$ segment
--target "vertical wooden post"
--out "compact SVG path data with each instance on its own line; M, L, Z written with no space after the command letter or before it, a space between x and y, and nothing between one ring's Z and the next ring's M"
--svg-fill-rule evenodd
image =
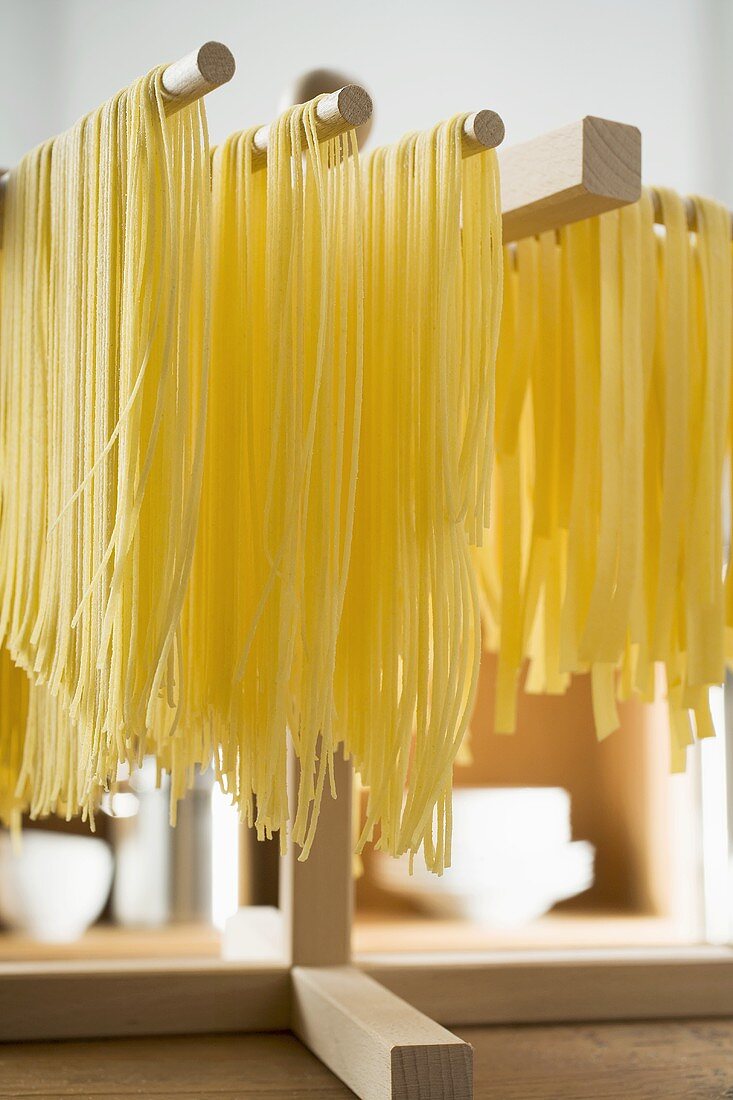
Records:
M306 861L299 861L297 847L291 843L287 855L281 860L280 905L285 943L290 948L292 991L291 1030L363 1100L472 1100L472 1048L350 964L353 893L352 765L339 752L335 760L336 800L324 792L315 841ZM289 785L293 793L297 782L297 763L292 752L289 761Z
M330 966L348 964L351 959L351 930L353 909L352 802L352 766L339 751L335 758L335 777L337 798L333 799L328 790L324 791L316 836L307 860L300 862L298 848L290 842L287 854L281 861L280 884L280 909L282 913L286 940L293 966ZM291 747L289 757L289 786L292 793L296 789L298 764Z

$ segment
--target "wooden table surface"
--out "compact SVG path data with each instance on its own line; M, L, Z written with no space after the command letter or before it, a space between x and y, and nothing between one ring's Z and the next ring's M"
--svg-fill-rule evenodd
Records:
M653 1023L506 1027L460 1030L462 1035L475 1049L475 1100L722 1100L733 1097L733 1020ZM0 1045L0 1096L1 1100L83 1098L87 1100L128 1100L132 1097L149 1097L155 1100L230 1100L256 1097L265 1100L326 1100L354 1095L289 1034L104 1040L100 1041Z

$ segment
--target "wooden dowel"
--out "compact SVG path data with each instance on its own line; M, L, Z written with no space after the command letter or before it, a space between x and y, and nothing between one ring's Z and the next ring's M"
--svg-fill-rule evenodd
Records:
M582 120L519 145L501 150L499 154L502 200L504 242L510 242L566 225L639 200L641 193L641 133L636 127L588 115Z
M357 84L349 84L334 92L329 94L319 101L316 108L316 128L319 141L325 141L349 130L363 125L370 119L373 109L372 99L366 89ZM254 167L265 167L270 136L270 125L264 125L256 133L253 141L255 153L253 160Z
M165 69L162 78L163 88L169 98L166 105L166 113L170 115L231 80L234 74L236 66L234 58L228 47L219 42L209 41Z
M162 78L163 88L168 98L166 104L166 114L170 115L231 80L234 74L236 66L235 60L229 48L220 42L209 41L165 69ZM0 169L0 218L2 215L2 195L8 169Z
M691 232L697 232L697 214L694 202L691 198L685 198L684 203L688 230ZM651 191L655 224L664 225L663 211L661 201L657 191L652 188ZM731 235L733 238L733 212L730 216L731 224Z
M462 143L464 158L489 149L497 148L503 141L505 136L505 126L501 117L495 111L484 109L469 116L464 123Z

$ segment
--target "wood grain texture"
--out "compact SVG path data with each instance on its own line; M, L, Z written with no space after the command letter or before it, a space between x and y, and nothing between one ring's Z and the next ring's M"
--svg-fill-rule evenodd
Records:
M290 1025L290 979L286 967L269 965L241 967L227 964L179 962L164 964L139 961L133 966L125 962L104 964L75 962L0 965L0 1041L235 1031L283 1030Z
M641 133L636 127L591 116L522 144L502 149L499 154L501 180L504 241L508 242L562 226L638 200L641 193Z
M472 1054L470 1046L354 968L350 967L295 968L293 972L293 1029L300 1039L363 1100L472 1100Z
M701 948L663 951L509 952L469 956L432 954L373 959L358 968L408 1004L445 1026L596 1020L733 1016L733 952L727 949ZM291 1025L290 977L285 966L143 961L58 962L4 964L0 966L0 1040L95 1037L129 1035L280 1030ZM394 1036L394 1045L416 1045L416 1038L407 1033Z
M255 1035L225 1035L105 1040L83 1043L77 1042L0 1045L0 1100L80 1098L87 1100L124 1100L134 1096L167 1100L186 1098L201 1100L338 1100L354 1095L290 1034Z
M475 1048L476 1095L483 1100L663 1100L724 1100L733 1096L733 1020L716 1021L681 1021L538 1027L472 1029L461 1033Z
M297 848L291 841L287 855L281 861L280 888L280 907L283 914L285 932L294 965L315 966L341 965L349 962L351 954L351 926L353 906L352 806L352 765L338 752L335 758L335 779L337 799L331 798L328 790L324 791L316 837L307 861L299 861ZM289 760L289 787L294 792L297 780L297 762L291 748Z
M83 1100L124 1100L142 1096L162 1100L193 1097L200 1100L338 1100L354 1095L291 1035L229 1035L0 1045L0 1100ZM476 1097L482 1100L684 1100L722 1100L733 1095L733 1020L718 1020L481 1028L466 1029L460 1034L474 1049Z
M733 951L716 948L702 948L685 950L649 951L499 953L485 957L416 956L363 965L363 971L434 1020L448 1027L551 1021L639 1019L733 1016Z
M234 57L228 47L219 42L209 41L165 69L162 78L163 88L170 98L166 105L166 113L170 115L231 80L236 68Z
M486 150L496 148L503 142L505 135L505 125L502 118L495 111L484 109L467 116L463 127L462 142L463 157L467 157Z

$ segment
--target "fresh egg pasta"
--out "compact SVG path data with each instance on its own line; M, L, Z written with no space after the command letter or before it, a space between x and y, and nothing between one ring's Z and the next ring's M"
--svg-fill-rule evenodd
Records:
M182 629L186 691L180 726L168 749L173 799L184 793L194 766L214 760L221 785L238 801L243 817L267 837L293 819L292 837L307 850L342 725L336 718L333 683L337 641L352 542L361 410L363 341L363 282L361 188L354 131L319 143L314 100L286 111L271 127L265 167L254 144L255 129L231 137L213 153L213 271L212 356L207 445L198 541ZM289 737L301 767L297 805L288 807L286 764Z
M451 770L471 715L481 650L478 594L468 546L480 540L488 520L494 396L494 363L502 296L501 224L496 155L491 151L463 159L461 137L465 116L459 116L427 133L409 135L396 145L375 150L365 164L365 281L364 392L353 549L337 653L336 707L341 735L367 793L366 821L360 844L376 835L378 846L395 855L423 849L427 865L439 871L449 859Z
M618 727L617 700L655 698L657 666L664 670L671 719L673 768L683 767L686 745L712 732L707 690L723 681L732 627L730 567L725 578L723 512L726 464L730 463L731 237L729 212L712 200L691 199L696 232L689 232L685 202L668 188L645 192L639 203L520 243L509 250L506 302L497 366L497 442L492 525L474 559L482 590L486 645L498 653L496 731L512 733L516 723L516 693L526 661L525 691L562 693L575 673L590 672L595 728L601 739ZM654 203L658 204L665 231L654 226Z
M192 557L202 473L207 376L210 191L208 142L204 111L200 102L168 115L160 68L126 89L65 133L41 145L8 174L4 200L2 339L0 343L0 506L0 632L13 659L47 697L32 709L56 714L53 723L30 721L25 739L23 774L33 812L90 812L99 789L114 780L119 762L135 763L143 753L163 695L175 715L180 682L179 619Z

